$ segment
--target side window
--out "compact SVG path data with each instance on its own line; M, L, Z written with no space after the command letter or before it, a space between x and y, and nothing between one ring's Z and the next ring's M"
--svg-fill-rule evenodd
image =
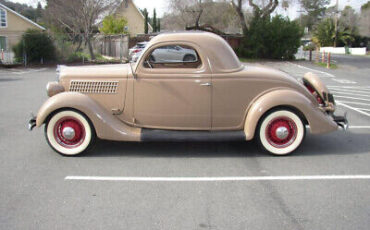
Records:
M0 9L0 27L7 27L7 14L5 10L1 8Z
M145 58L144 65L145 68L197 68L201 65L201 61L197 52L194 48L186 45L165 45L167 46L162 46L155 49Z

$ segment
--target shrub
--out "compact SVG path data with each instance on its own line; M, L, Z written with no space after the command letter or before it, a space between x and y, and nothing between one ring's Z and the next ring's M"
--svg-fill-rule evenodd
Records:
M316 48L315 44L311 43L310 43L305 46L303 48L304 51L314 51Z
M87 54L82 52L75 52L73 53L68 56L66 61L69 62L82 62L84 59L84 61L88 61L90 59L90 55Z
M36 30L29 29L23 34L21 39L19 43L13 47L13 52L14 50L16 60L23 60L23 55L26 54L27 56L27 62L31 63L32 62L39 62L42 60L46 62L55 60L55 48L52 39L44 32Z
M273 20L268 19L254 18L249 26L248 33L242 40L241 44L236 51L239 56L247 58L259 58L282 59L290 59L294 58L294 55L301 44L301 39L303 35L303 31L297 23L289 20L280 16L276 16L271 19Z

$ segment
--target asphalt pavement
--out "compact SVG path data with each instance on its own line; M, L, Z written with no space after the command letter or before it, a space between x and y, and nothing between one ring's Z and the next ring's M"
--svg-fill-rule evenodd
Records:
M52 151L45 140L42 128L30 132L25 127L31 111L36 112L46 99L45 86L48 81L55 80L55 70L50 68L34 69L0 70L0 201L0 229L228 229L369 229L370 223L370 79L370 59L366 58L363 65L358 66L344 60L336 70L329 70L304 62L266 62L261 64L280 69L298 78L308 71L317 73L333 92L338 102L338 114L346 112L351 126L347 132L339 131L324 135L307 135L300 149L287 157L275 157L259 151L254 142L240 142L130 143L99 141L94 151L79 157L63 157Z

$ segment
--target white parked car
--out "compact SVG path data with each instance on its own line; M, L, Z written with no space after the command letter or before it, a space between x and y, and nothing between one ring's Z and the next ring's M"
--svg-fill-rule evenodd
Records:
M185 46L175 45L171 45L167 46L163 46L158 48L152 53L149 60L155 63L168 62L196 62L197 60L197 55L194 49L190 49Z
M135 45L135 46L130 49L129 50L129 60L135 62L136 62L141 55L148 42L140 42Z

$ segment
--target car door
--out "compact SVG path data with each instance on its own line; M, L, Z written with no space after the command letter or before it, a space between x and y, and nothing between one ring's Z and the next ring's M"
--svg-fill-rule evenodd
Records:
M199 57L197 63L184 63L181 61L168 60L167 62L155 62L150 59L150 55L158 50L162 50L160 46L148 49L141 59L136 69L136 79L134 83L134 111L135 125L142 127L163 129L186 130L207 130L211 129L211 74L208 66Z

